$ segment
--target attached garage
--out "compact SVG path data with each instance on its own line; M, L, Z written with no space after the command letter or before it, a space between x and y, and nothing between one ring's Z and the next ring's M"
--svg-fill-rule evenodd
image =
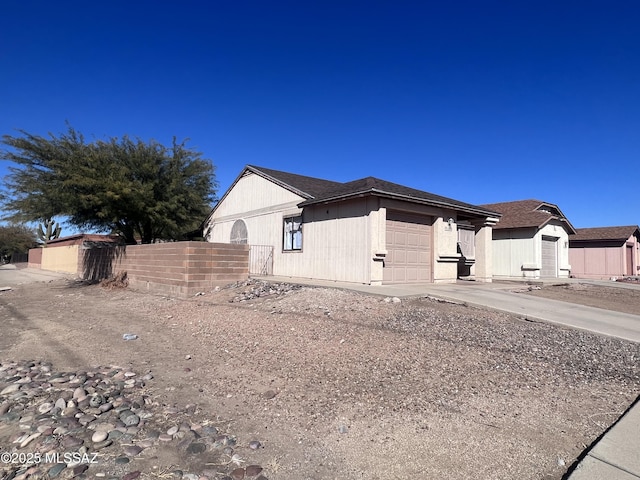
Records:
M386 228L386 235L387 257L384 264L383 277L384 283L420 283L432 281L432 233L433 217L418 215L394 211L387 211Z
M554 278L558 276L557 265L557 243L558 239L553 237L543 236L541 240L542 241L541 250L541 277Z
M569 237L575 235L575 229L557 205L533 199L484 205L484 208L492 209L502 214L501 220L493 229L493 276L499 278L567 278L571 269L569 258Z

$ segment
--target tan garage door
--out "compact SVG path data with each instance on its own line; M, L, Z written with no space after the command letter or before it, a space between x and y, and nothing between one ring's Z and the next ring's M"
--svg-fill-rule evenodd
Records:
M542 252L541 277L557 277L557 238L542 236Z
M392 211L388 211L386 225L386 242L387 256L385 260L384 274L383 279L384 283L407 283L432 282L431 251L431 234L433 221L432 217L416 215Z

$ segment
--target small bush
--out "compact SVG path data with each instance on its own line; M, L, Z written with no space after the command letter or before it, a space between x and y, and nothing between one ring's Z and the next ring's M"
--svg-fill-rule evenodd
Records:
M128 284L127 271L119 272L116 275L102 281L100 283L101 286L108 289L118 289L127 288Z

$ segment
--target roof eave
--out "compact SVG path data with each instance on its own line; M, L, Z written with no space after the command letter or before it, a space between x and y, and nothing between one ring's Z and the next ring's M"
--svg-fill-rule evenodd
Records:
M583 242L586 243L611 242L617 242L622 244L626 242L629 238L604 238L598 239L594 238L582 239L577 238L579 239L570 239L570 242L575 243L579 243Z
M312 196L293 187L268 175L257 168L250 165L246 165L230 186L212 209L202 224L206 225L210 220L218 207L248 170L249 171L290 191L295 194L307 199L313 198Z
M279 186L288 190L295 194L300 196L306 199L311 199L315 197L306 192L300 190L280 180L269 175L257 168L249 165L242 171L248 170L274 183Z
M225 192L222 197L218 200L202 224L203 226L208 224L216 210L220 206L223 201L249 168L248 166L245 166L240 173Z
M557 205L547 202L543 202L535 209L537 209L544 205L552 207L556 209L560 214L560 216L552 216L539 227L540 229L545 225L551 220L555 219L561 222L566 224L569 228L569 234L573 235L577 233L575 228L573 226L569 221L562 211Z
M83 237L86 235L83 233L76 233L78 234L74 234L63 237L60 237L53 239L48 240L43 243L47 245L63 242L66 241L75 240Z
M520 224L513 226L512 226L508 224L501 223L503 224L498 224L497 228L502 230L506 230L531 229L538 229L542 227L540 225L531 223L532 224Z
M361 197L368 195L394 199L398 199L420 204L447 208L484 217L491 217L499 219L502 215L498 212L481 209L475 209L459 205L452 204L447 202L441 202L434 200L423 199L416 197L383 191L375 188L364 190L336 196L319 199L309 199L297 204L301 207L317 204L326 204Z
M560 217L552 216L540 225L538 228L542 228L547 225L547 224L553 220L556 220L564 224L568 227L568 234L570 235L574 235L577 233L575 229L565 216Z

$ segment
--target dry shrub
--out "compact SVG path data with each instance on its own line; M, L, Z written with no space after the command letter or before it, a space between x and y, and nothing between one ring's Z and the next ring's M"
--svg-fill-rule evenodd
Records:
M111 277L100 282L100 284L103 288L112 289L117 289L126 288L128 285L127 271L122 271Z

